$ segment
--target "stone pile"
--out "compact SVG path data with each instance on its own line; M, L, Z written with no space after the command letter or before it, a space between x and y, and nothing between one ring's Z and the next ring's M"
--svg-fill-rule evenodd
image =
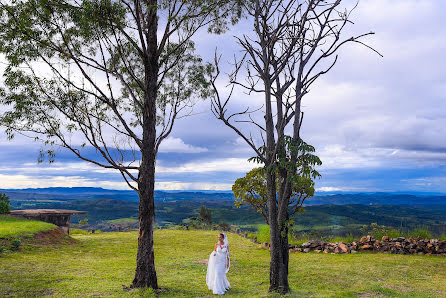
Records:
M407 238L402 237L396 238L391 238L387 236L383 236L381 241L369 235L361 238L358 242L346 243L342 242L338 243L329 243L317 240L312 240L300 245L290 246L290 252L300 252L335 253L343 254L346 253L356 253L360 251L379 252L383 252L397 254L442 255L446 255L446 241L442 241L437 239L432 239L428 240L420 237L416 238Z

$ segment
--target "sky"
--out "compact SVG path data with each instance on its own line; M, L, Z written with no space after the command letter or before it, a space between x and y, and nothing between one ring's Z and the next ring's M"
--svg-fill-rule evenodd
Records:
M304 119L301 136L308 143L313 145L323 164L318 170L323 176L316 181L316 191L372 192L376 191L429 192L446 193L446 60L444 56L446 49L446 19L443 14L446 9L446 2L437 0L362 0L352 16L355 23L345 33L349 35L373 31L374 35L365 40L385 57L381 57L359 45L348 45L340 51L338 64L313 86L303 102ZM246 160L254 154L233 131L214 118L210 111L210 102L206 99L195 106L193 116L178 120L171 135L161 146L156 166L156 190L230 190L235 180L257 165ZM58 150L55 163L37 163L41 144L18 136L12 141L8 141L0 127L0 188L19 188L92 186L113 189L128 189L120 174L80 161L64 150ZM248 32L249 25L245 20L223 36L212 36L203 31L195 37L197 51L205 59L212 60L215 46L222 55L223 69L230 69L229 60L239 49L233 36ZM261 104L263 97L249 96L238 90L232 99L231 105L234 109ZM351 7L352 1L345 1L346 5ZM224 85L224 77L219 84Z

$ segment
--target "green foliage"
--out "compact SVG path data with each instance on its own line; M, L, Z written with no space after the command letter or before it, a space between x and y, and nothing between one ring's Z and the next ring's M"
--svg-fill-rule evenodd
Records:
M10 202L9 198L6 194L2 193L0 193L0 214L5 214L9 212L10 210Z
M0 254L2 254L6 249L2 246L0 244Z
M117 218L119 219L110 220L106 221L109 223L122 224L122 225L129 224L137 224L139 222L138 219L139 218Z
M232 230L231 229L231 228L230 224L226 223L227 222L223 222L219 223L217 227L218 227L219 230L228 231Z
M259 225L257 230L256 232L250 233L248 234L248 238L252 238L256 237L257 241L261 243L266 242L270 243L270 227L267 225Z
M401 227L397 229L392 227L388 227L383 225L379 225L376 223L372 223L369 225L365 225L359 230L365 235L371 235L378 239L382 238L382 236L388 236L392 238L403 237L409 238L410 237L414 238L421 237L425 239L432 239L433 237L432 232L428 228L419 226L414 228L403 228Z
M376 239L380 239L384 236L388 236L392 238L397 237L401 234L400 233L397 229L391 227L387 227L382 225L378 225L377 223L372 223L369 225L364 225L360 230L363 234L364 235L371 235L375 237Z
M191 217L183 220L183 224L191 229L209 229L210 227L210 225L204 222L198 217Z
M13 251L18 250L22 243L21 239L17 238L15 239L11 242L11 250Z
M235 199L234 203L236 207L240 208L241 206L245 205L249 206L264 217L265 221L268 222L268 205L267 188L264 168L255 168L248 172L245 177L239 178L237 179L232 187ZM312 197L314 194L314 182L311 178L304 176L298 176L293 179L292 192L289 202L290 213L291 214L299 211L303 211L301 207L305 199ZM276 183L278 183L278 176Z
M280 140L280 145L283 150L278 150L277 156L276 158L279 168L284 169L289 173L288 178L295 184L299 183L297 180L301 177L311 178L313 179L318 178L322 175L313 167L322 165L321 159L312 153L315 153L315 148L300 139L297 141L290 136L286 135Z
M70 235L86 235L90 233L86 230L79 229L73 228L71 228L70 231Z
M260 214L264 217L267 222L268 218L267 195L266 180L264 174L263 168L255 168L247 173L245 177L237 179L232 187L232 189L235 198L234 203L237 208L239 208L243 205L247 205L252 207L256 212Z
M230 24L235 24L243 15L244 1L237 0L179 1L158 1L155 7L146 2L128 3L120 1L104 0L91 0L76 2L69 2L58 0L30 0L6 1L0 0L0 53L5 56L4 88L0 88L0 103L8 108L0 115L0 125L5 126L8 138L12 139L17 132L31 133L34 139L50 147L58 145L68 148L82 156L84 146L91 145L100 151L101 158L105 155L115 169L127 156L116 156L102 150L107 147L101 134L106 127L124 138L120 143L130 151L134 151L138 142L130 127L140 127L147 93L152 93L144 82L149 77L157 83L156 124L161 126L160 131L166 134L180 111L182 116L189 114L196 98L207 98L210 94L210 85L204 74L215 71L211 65L205 62L197 55L191 37L204 25L209 31L217 34L225 32ZM153 25L164 24L166 28L154 28L164 33L158 42L150 45L149 30L154 27L148 24L147 20L152 13L162 19ZM74 148L67 139L75 132L85 135L85 143ZM43 162L46 156L51 163L55 157L53 149L42 149L38 161ZM101 75L108 80L104 86L97 85L94 78ZM41 64L49 70L43 73Z
M421 237L425 239L432 239L433 237L431 232L427 228L423 227L419 227L412 230L410 230L406 233L405 234L406 237L412 237L414 238Z
M81 226L88 224L88 218L83 218L85 219L79 220L78 225Z
M279 168L287 170L289 174L289 179L293 180L300 176L303 176L314 179L321 176L319 172L313 167L322 165L322 161L315 155L311 153L315 153L315 148L300 139L297 141L290 136L286 135L279 141L279 146L280 150L278 150L270 167L276 172ZM259 155L248 159L250 161L261 164L263 163ZM261 146L258 150L262 155L266 156L267 150L266 146Z
M232 188L235 198L235 206L238 207L245 205L251 206L254 210L262 215L268 224L268 204L267 183L266 176L269 171L276 172L276 190L290 188L291 192L287 198L279 198L288 202L288 216L303 211L302 206L306 199L314 196L314 183L313 179L320 177L319 172L315 170L315 166L320 166L323 162L313 153L316 149L299 138L298 142L289 136L284 136L279 142L279 147L272 163L265 167L261 168L256 168L247 173L245 177L237 179ZM289 229L293 224L293 219L280 223L282 234L286 234L286 230L281 227L287 226ZM263 156L266 156L267 147L263 146L258 149ZM262 163L260 156L256 156L249 159L251 161Z
M199 210L199 214L201 221L208 224L212 224L212 214L211 209L207 208L206 207L202 205Z

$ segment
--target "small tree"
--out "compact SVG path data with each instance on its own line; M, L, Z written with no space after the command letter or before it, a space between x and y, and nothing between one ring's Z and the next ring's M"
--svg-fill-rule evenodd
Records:
M9 212L10 210L10 201L9 197L5 194L4 193L0 193L0 214L5 214Z
M287 226L291 225L289 217L300 211L305 200L313 196L315 191L313 179L321 176L313 167L322 164L319 158L311 153L315 151L313 147L300 140L300 146L294 149L298 150L297 174L291 180L292 189L290 197L288 201L288 221ZM268 196L266 174L266 170L263 166L262 168L256 168L247 173L245 177L236 180L232 188L236 200L234 202L237 208L246 205L250 206L257 212L261 214L264 218L266 223L269 224L268 207ZM288 153L278 157L278 163L287 169L289 161ZM280 189L279 175L276 175L276 189Z
M200 206L199 213L201 221L207 224L211 224L212 222L211 209L205 207L206 206L202 206L204 205Z

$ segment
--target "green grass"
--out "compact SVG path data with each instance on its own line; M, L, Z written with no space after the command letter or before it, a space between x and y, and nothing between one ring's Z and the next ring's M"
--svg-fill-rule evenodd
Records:
M43 231L54 230L57 226L53 224L44 222L24 219L22 219L7 215L0 215L0 238L11 238L21 236L28 236Z
M72 236L79 241L72 245L64 245L57 247L40 247L30 250L0 255L0 297L11 295L16 296L32 296L49 295L58 297L67 296L136 296L155 297L153 291L133 290L129 292L123 291L122 285L130 286L136 265L137 232L114 232ZM380 254L358 254L346 255L293 253L290 257L290 270L289 279L292 292L291 296L302 297L375 297L380 296L413 297L446 297L446 258L430 256L415 256ZM159 297L213 297L205 284L206 266L198 261L207 259L217 238L218 231L199 231L155 230L155 250L158 279L161 289ZM231 267L228 277L232 287L226 296L239 297L263 297L267 294L269 278L269 254L267 250L257 249L257 245L248 240L234 234L228 234L231 246Z
M107 221L108 223L121 224L133 224L138 222L138 219L136 218L118 218L120 219L109 220Z

